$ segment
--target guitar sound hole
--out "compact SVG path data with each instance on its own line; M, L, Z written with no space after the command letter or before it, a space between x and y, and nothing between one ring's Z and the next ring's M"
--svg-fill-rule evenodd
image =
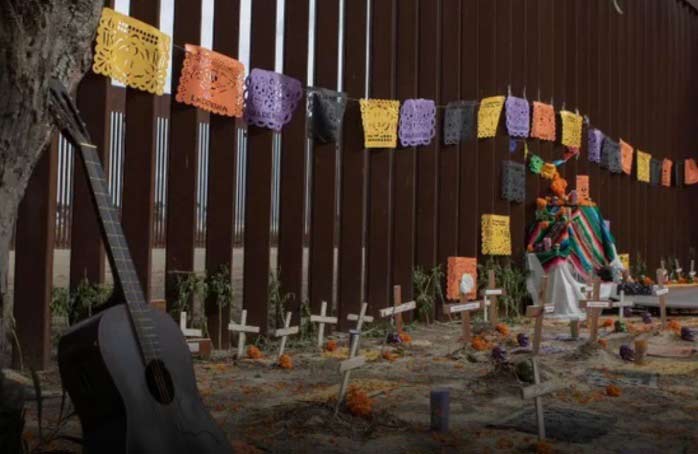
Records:
M172 378L164 363L160 360L151 360L146 367L146 377L147 385L152 396L160 403L165 405L170 403L174 398L174 388Z

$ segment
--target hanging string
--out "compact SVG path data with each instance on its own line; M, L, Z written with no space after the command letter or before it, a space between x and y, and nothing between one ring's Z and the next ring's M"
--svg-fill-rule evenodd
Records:
M537 29L538 37L537 50L538 66L536 70L537 100L541 101L541 71L542 51L542 8L538 4L538 25ZM602 67L601 62L601 33L597 33L596 65L597 69L596 99L596 107L603 105L600 92ZM528 29L528 11L524 5L524 56L523 69L524 79L527 75L528 51L527 33ZM513 39L510 39L509 50L509 66L508 70L509 88L513 77ZM552 15L550 28L555 33L555 2L552 2L551 7ZM584 118L588 128L602 129L592 123L589 115L585 113ZM555 89L555 79L553 76L551 87L551 98L550 103L554 105ZM512 7L510 3L509 18L509 31L513 30L513 12ZM185 47L172 42L172 47L178 51L188 53ZM496 52L497 24L495 19L493 38L493 46ZM479 21L476 21L476 45L479 52ZM608 120L613 119L611 108L613 104L608 96ZM590 64L587 64L588 72L589 89L591 90L592 69ZM567 60L563 61L563 80L567 79ZM575 80L575 98L578 99L579 89L578 76ZM578 68L578 49L575 45L574 55L575 67ZM359 102L364 98L346 97L347 102ZM555 69L555 51L554 46L551 55L553 72ZM444 104L436 104L436 109L445 110L449 106ZM575 34L577 34L579 27L577 15L575 13ZM588 15L588 23L592 22L592 14L591 9L587 7ZM567 35L563 33L563 45L566 50L567 44ZM480 105L479 99L468 102L476 107ZM612 63L612 56L609 50L608 55L608 68ZM526 84L523 83L523 95L526 99ZM600 7L597 15L600 20L603 13ZM311 87L303 89L307 95L311 91ZM592 56L589 50L587 58L591 62ZM607 27L608 39L610 40L610 27ZM635 117L632 122L639 124L639 120ZM636 109L635 116L640 114L639 109ZM496 59L493 66L496 74ZM620 72L617 83L620 87ZM635 77L639 77L639 73L635 71ZM620 102L620 93L618 93L618 102ZM495 5L495 18L496 16L496 3ZM630 104L630 99L628 99L628 107ZM658 115L658 111L653 113Z
M173 48L186 54L191 53L186 50L185 47L172 43ZM348 101L359 103L361 100L366 98L358 98L347 96L344 98ZM448 106L446 105L436 104L435 108L445 110ZM478 100L469 102L473 105L480 106L480 101ZM309 88L303 88L306 95L312 90Z

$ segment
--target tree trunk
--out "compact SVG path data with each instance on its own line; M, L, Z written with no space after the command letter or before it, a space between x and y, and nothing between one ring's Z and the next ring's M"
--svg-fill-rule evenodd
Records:
M0 301L6 334L11 311L7 293L7 272L10 243L16 219L17 209L26 188L29 178L41 152L47 146L53 127L47 108L48 98L48 81L52 78L59 78L69 87L74 87L89 67L91 59L91 45L98 22L103 0L0 0L0 95L0 194ZM0 349L7 351L7 336L0 337ZM0 360L0 367L6 359L4 354Z
M91 46L104 0L0 0L0 369L8 364L9 340L12 309L7 289L7 273L10 243L16 219L18 206L40 153L47 147L53 127L48 110L48 83L51 78L59 78L67 87L74 88L89 67L91 59ZM0 411L7 401L2 396L8 392L0 371ZM4 433L0 426L0 441Z

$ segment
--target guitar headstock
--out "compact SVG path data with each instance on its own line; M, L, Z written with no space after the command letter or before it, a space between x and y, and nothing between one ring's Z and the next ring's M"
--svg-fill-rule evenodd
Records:
M49 105L49 109L52 114L57 127L66 138L76 146L86 143L90 143L89 134L85 125L80 116L78 109L63 83L56 79L52 79L49 83L50 94Z

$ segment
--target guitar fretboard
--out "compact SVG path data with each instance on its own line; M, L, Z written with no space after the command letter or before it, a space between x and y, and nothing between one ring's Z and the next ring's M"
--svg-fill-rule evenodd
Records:
M108 258L111 266L115 284L122 290L142 352L145 362L158 358L160 354L158 339L151 320L147 314L147 306L139 279L135 270L128 246L120 223L118 211L114 206L109 192L103 167L94 145L83 143L76 144L80 151L81 157L85 168L102 231Z

